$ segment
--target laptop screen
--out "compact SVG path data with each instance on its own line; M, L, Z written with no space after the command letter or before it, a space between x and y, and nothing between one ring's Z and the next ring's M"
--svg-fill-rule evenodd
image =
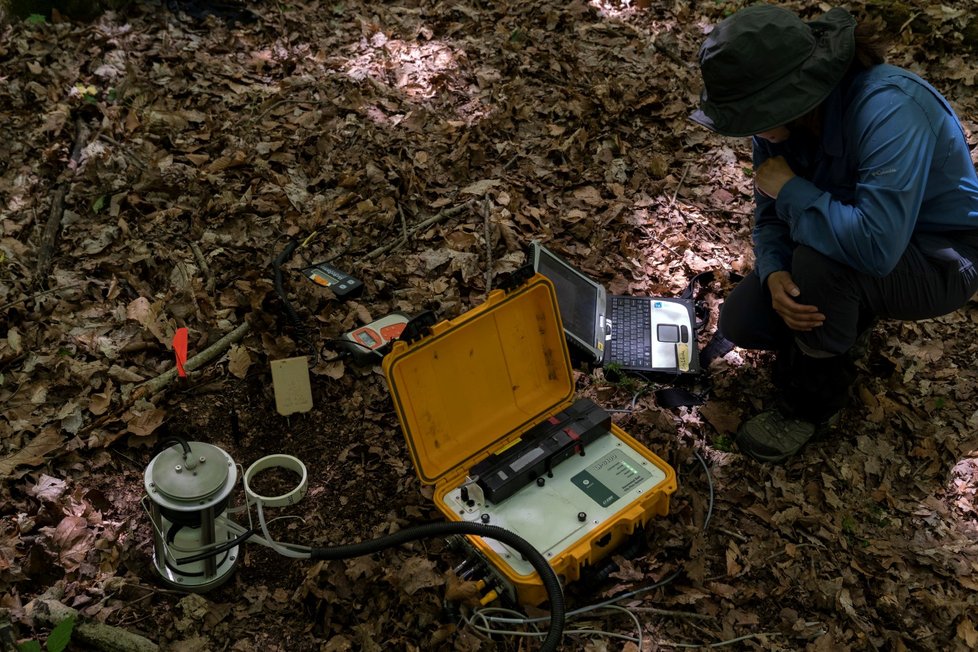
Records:
M537 271L550 279L553 283L556 291L559 310L564 329L590 344L596 341L595 333L596 323L595 317L598 298L598 287L592 283L558 259L554 258L547 250L540 248Z

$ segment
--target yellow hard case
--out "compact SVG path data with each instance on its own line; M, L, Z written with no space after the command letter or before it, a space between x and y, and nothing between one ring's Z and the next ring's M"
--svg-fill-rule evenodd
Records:
M492 290L486 302L453 319L435 324L427 336L412 343L397 341L383 361L384 372L415 469L423 484L434 485L433 499L449 521L463 520L459 512L446 505L445 495L463 485L472 465L514 443L524 431L568 407L576 398L571 362L559 315L554 287L546 277L536 274L513 291ZM584 569L606 557L637 528L646 525L653 516L667 515L670 495L678 488L674 469L613 423L611 431L638 455L661 472L662 480L549 560L563 584L577 580ZM537 605L546 600L546 592L535 570L520 575L482 537L468 536L470 544L514 586L517 599L523 604Z

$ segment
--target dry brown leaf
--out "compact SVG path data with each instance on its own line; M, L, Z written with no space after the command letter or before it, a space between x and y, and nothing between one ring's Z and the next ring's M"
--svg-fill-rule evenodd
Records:
M711 401L699 407L698 411L703 418L721 434L728 435L734 433L739 426L742 419L740 411L730 404L718 401Z
M66 485L65 481L43 473L35 485L30 488L29 494L47 502L54 502L63 495L66 489Z
M229 362L228 367L229 372L237 378L242 379L246 377L248 370L253 361L246 347L239 345L232 345L228 353Z
M23 465L28 466L36 466L45 462L48 453L61 447L63 443L63 439L59 431L53 428L46 428L21 449L12 455L0 460L0 477L9 477L16 467Z
M90 399L89 404L89 411L93 414L97 416L104 414L110 406L114 391L113 383L110 378L106 383L105 389L101 393L93 394Z
M160 304L151 304L149 300L145 297L138 297L127 306L127 318L135 321L139 323L153 334L161 343L166 343L166 338L163 333L160 312Z
M157 408L151 403L144 401L140 401L128 411L126 413L123 418L127 426L127 431L138 436L147 436L153 433L165 420L166 414L164 410Z
M441 574L435 571L435 562L430 559L419 557L411 557L397 570L396 575L399 585L408 595L412 595L420 589L443 585L445 581Z
M56 549L62 566L69 572L76 570L84 561L92 547L95 540L95 534L89 527L88 521L83 517L72 515L68 515L60 521L55 528L42 528L41 531L49 536L52 547Z
M977 631L974 624L969 618L965 618L958 623L956 630L957 637L965 642L969 649L974 649L978 648L978 629Z
M485 195L491 189L499 186L502 182L497 179L487 179L475 182L461 189L459 194L469 194L477 196Z

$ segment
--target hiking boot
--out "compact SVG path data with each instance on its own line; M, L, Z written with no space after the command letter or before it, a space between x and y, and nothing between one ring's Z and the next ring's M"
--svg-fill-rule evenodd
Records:
M872 332L878 320L874 319L869 326L861 331L853 345L845 355L854 362L858 362L866 358L869 352Z
M805 444L828 431L838 419L838 414L819 424L788 416L780 409L770 409L759 414L743 423L739 429L735 440L738 447L743 453L759 461L778 464L783 462L798 452Z

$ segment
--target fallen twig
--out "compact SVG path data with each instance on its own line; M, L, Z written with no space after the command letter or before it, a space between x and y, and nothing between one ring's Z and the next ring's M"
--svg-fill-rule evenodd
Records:
M406 242L410 235L409 229L403 207L399 204L397 208L401 223L403 240Z
M643 607L638 606L634 607L629 607L629 610L640 613L649 613L659 615L704 620L716 620L716 617L704 614L674 610L670 610L652 607Z
M239 326L219 340L198 354L188 359L184 366L185 370L189 372L196 370L220 355L233 344L241 340L250 329L248 322L244 321ZM177 377L177 368L175 367L162 374L146 382L135 389L133 393L133 399L154 395L164 388Z
M69 618L76 619L71 638L73 643L82 643L86 648L107 652L155 652L159 649L156 643L140 635L121 628L88 619L81 615L79 611L60 602L63 592L59 587L54 586L26 605L26 613L31 617L52 627Z
M190 242L190 247L197 263L200 268L201 273L205 280L205 290L211 295L214 291L216 282L204 255L199 246L196 242Z
M490 209L488 200L483 202L483 209L485 240L487 260L486 263L486 291L487 295L491 291L492 287L493 264L492 255L491 229L490 218Z
M64 211L64 200L68 190L63 184L56 188L53 194L47 220L38 250L38 255L35 268L34 286L46 286L46 281L51 264L51 259L57 243Z
M86 281L79 281L79 282L47 289L16 299L0 306L0 312L8 308L21 303L27 302L45 295L53 293L62 290L70 289L84 285Z
M710 644L698 643L682 643L661 641L659 645L668 647L691 648L716 648L723 647L755 638L765 638L771 636L780 636L781 632L771 631L773 632L762 632L750 634L719 642Z
M68 189L68 182L63 181L55 188L48 217L38 250L38 255L35 267L34 287L46 287L52 259L58 241L65 208L64 204ZM77 164L80 158L89 134L89 130L82 119L77 119L76 124L76 137L69 165Z
M673 195L668 206L670 208L674 205L676 201L681 188L690 169L690 164L687 164L684 169L681 177L677 185Z
M386 245L383 245L366 254L363 259L368 260L375 258L388 251L406 242L409 236L429 226L459 214L473 205L474 200L470 200L460 205L448 208L410 228L406 236Z

